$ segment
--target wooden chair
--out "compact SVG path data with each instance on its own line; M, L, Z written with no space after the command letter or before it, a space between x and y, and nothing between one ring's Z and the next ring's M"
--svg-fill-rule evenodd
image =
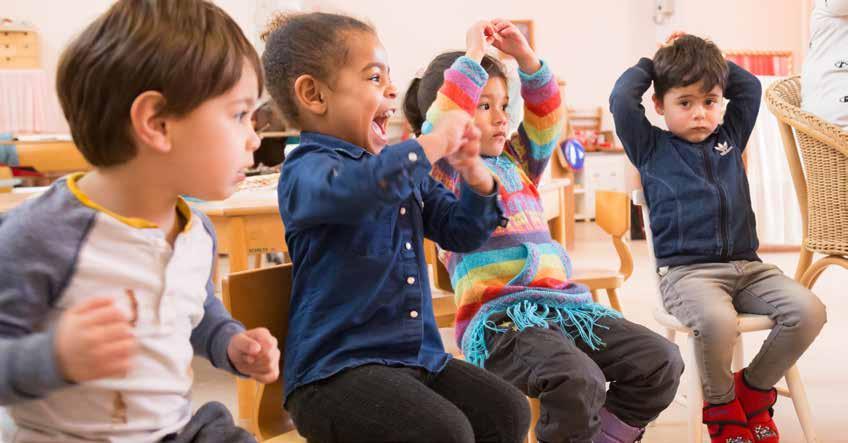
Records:
M240 321L248 328L265 327L278 339L281 355L280 370L284 367L285 340L288 328L290 294L292 285L292 270L291 263L264 268L233 273L223 279L223 295L224 303L234 317ZM280 379L269 385L258 384L255 397L258 401L253 402L249 420L248 430L255 434L259 442L276 443L299 443L307 441L298 435L287 413L283 408L283 380L281 375Z
M777 117L802 217L803 241L800 258L794 278L810 289L824 270L835 264L848 270L848 133L839 127L800 109L801 93L800 77L796 76L772 84L765 93L768 109ZM812 261L814 253L826 255L814 263Z
M617 291L632 273L633 269L633 257L625 236L630 228L630 202L626 193L607 191L596 191L596 222L611 238L619 258L620 265L618 270L606 269L581 269L577 266L573 271L572 280L585 285L590 289L594 300L598 302L598 293L601 289L606 291L612 307L622 313L622 310ZM436 246L431 242L425 240L425 252L427 256L427 260L433 267L433 274L434 286L438 289L449 292L453 291L448 272L442 263L438 260Z
M595 223L609 235L619 258L619 269L583 269L579 267L579 261L573 270L572 280L585 285L589 288L596 303L599 299L598 292L605 289L611 306L619 312L623 312L617 292L633 272L633 257L629 246L626 237L630 229L630 199L626 193L611 191L595 191Z
M703 393L694 350L694 338L693 331L682 324L678 319L667 312L663 305L659 291L657 291L658 304L654 312L654 319L666 329L666 337L674 343L677 332L687 336L688 349L683 353L686 363L688 377L681 390L686 392L686 402L689 430L688 443L702 443L704 429L702 421ZM815 443L816 439L811 413L804 386L797 366L793 365L784 375L788 388L776 387L779 395L791 398L807 443ZM771 330L775 323L766 315L740 314L737 320L738 339L734 347L734 353L731 367L735 373L745 367L742 333ZM649 210L642 191L637 189L633 194L633 203L641 208L652 266L654 266L654 254L649 219Z

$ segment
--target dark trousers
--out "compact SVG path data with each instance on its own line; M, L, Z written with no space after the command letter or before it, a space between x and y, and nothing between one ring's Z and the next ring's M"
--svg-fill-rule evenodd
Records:
M535 429L539 442L591 442L600 430L599 410L604 407L628 425L643 428L673 401L684 366L676 345L642 326L623 319L603 318L594 331L606 344L598 350L592 350L580 339L573 341L556 326L549 328L528 328L521 331L510 329L506 332L490 332L487 339L490 355L485 364L487 369L502 377L530 397L539 398L541 405L541 415ZM606 389L606 382L610 382L609 390Z
M322 443L337 442L502 442L517 443L523 441L529 428L530 414L526 397L512 386L493 374L457 359L451 359L441 373L432 373L416 368L367 365L349 369L329 378L297 388L288 398L286 406L300 434L312 442Z
M216 402L210 402L199 408L180 433L167 436L161 441L165 443L217 443L221 442L234 443L256 443L256 439L247 431L235 425L232 416L223 404Z

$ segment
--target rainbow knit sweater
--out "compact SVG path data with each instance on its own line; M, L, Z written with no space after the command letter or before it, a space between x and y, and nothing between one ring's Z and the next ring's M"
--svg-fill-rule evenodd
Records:
M574 339L579 337L593 348L603 344L594 332L598 319L619 314L592 302L591 295L586 287L569 281L571 263L563 247L551 238L537 186L564 126L564 113L558 86L548 66L543 61L541 69L532 74L519 72L524 103L524 118L516 133L507 141L503 153L497 157L484 157L484 161L499 182L499 192L509 224L497 229L482 247L472 253L454 253L440 250L439 257L449 271L457 302L456 339L467 361L482 367L488 355L485 339L486 330L504 332L506 321L514 328L559 326L565 334ZM467 57L461 57L444 73L445 80L432 107L428 111L424 132L446 111L461 109L473 115L482 89L488 80L488 75L478 63ZM443 159L434 167L433 176L455 193L459 192L460 177Z

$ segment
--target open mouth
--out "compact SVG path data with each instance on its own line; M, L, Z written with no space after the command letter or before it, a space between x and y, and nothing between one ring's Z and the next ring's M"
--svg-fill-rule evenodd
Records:
M388 139L387 132L389 119L394 115L395 109L392 108L377 114L372 121L371 126L372 132L375 137L375 142L381 145L385 145Z

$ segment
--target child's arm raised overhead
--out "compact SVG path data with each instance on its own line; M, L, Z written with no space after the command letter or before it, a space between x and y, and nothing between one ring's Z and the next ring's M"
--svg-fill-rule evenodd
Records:
M550 70L547 64L541 61L530 47L524 36L515 25L508 21L496 19L492 22L496 32L493 46L505 53L514 57L518 63L521 83L521 94L524 101L524 116L518 131L506 146L507 151L535 184L538 183L558 142L564 128L565 116L560 91L555 77Z
M278 188L279 208L288 229L320 224L357 224L373 215L375 207L400 203L411 195L415 187L429 179L431 164L446 155L455 152L462 144L470 119L467 114L455 112L448 115L436 126L430 134L383 149L379 155L370 156L359 162L344 161L337 152L321 146L304 145L295 150L285 164Z
M653 60L643 57L636 65L626 70L616 82L610 97L610 109L613 115L617 135L621 140L626 153L632 162L639 168L651 155L654 147L656 130L645 116L645 110L642 104L642 96L649 88L653 80Z
M762 95L762 88L758 79L752 74L732 62L728 61L729 74L726 89L723 94L729 99L724 118L724 125L731 134L740 149L744 150L757 119Z

